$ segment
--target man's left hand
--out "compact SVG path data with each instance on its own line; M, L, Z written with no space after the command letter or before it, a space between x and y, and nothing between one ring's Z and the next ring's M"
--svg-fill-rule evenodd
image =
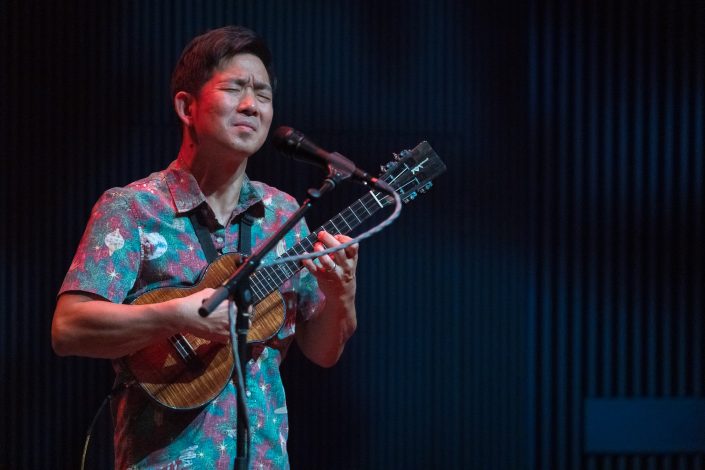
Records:
M302 264L317 278L321 291L328 297L355 295L355 278L358 256L359 244L354 244L344 249L337 251L329 255L323 255L313 260L303 260ZM333 248L351 240L351 238L342 234L334 235L322 230L317 237L318 241L314 245L314 251L320 252L327 248Z

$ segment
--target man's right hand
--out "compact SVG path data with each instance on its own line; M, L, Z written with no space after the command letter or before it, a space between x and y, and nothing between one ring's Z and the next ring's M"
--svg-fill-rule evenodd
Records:
M55 353L62 356L73 355L87 357L115 359L131 354L157 341L164 340L178 333L189 333L212 341L225 342L229 339L227 307L227 302L223 302L212 314L203 319L197 312L202 302L213 293L214 289L208 288L191 295L154 304L131 305L114 303L96 295L82 292L68 292L60 295L55 311L52 326L52 343Z
M185 297L173 299L168 301L169 307L175 311L180 318L181 328L178 328L179 332L192 334L212 341L225 342L229 341L229 326L227 306L228 302L224 301L208 316L204 318L197 312L203 302L207 299L214 293L215 289L211 288L207 288Z

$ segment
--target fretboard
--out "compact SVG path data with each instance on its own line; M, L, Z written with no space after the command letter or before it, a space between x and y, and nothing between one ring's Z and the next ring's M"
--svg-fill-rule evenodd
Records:
M359 199L301 240L285 252L281 257L289 257L312 252L314 244L317 240L317 233L324 230L334 235L341 234L347 234L380 209L392 203L392 198L376 191L370 191ZM251 284L254 297L256 303L263 299L303 268L299 262L291 261L262 268L256 271L251 277Z

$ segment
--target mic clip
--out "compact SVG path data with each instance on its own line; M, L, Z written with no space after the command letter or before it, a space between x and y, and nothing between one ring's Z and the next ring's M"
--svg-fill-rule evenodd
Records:
M351 178L354 173L355 167L348 159L337 152L333 152L329 154L331 158L327 165L328 174L325 178L331 181L334 186L341 181Z

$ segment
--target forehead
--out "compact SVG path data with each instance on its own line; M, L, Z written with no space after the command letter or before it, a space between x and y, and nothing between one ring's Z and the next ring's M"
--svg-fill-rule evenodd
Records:
M270 85L269 76L266 68L260 58L253 54L249 53L240 53L221 61L219 65L213 72L212 80L216 81L220 81L232 79L252 81L257 84Z

